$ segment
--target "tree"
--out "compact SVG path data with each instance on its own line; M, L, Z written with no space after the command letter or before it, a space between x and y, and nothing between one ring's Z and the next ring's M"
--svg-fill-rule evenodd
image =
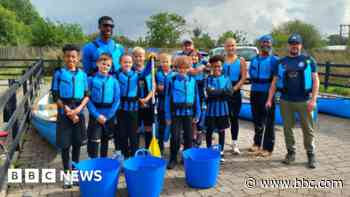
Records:
M333 35L329 35L327 38L327 44L330 45L346 45L346 44L348 40L349 39L345 38L342 37L338 34L331 34Z
M17 17L17 19L22 21L24 24L29 25L33 24L33 23L41 18L39 14L36 10L35 8L30 1L31 0L0 0L0 5L1 5L5 8L16 13Z
M199 38L199 37L202 33L202 32L201 28L197 27L193 29L193 34L195 38Z
M87 41L87 39L84 34L79 24L74 24L56 23L49 20L37 20L32 26L32 32L33 36L32 43L33 46L54 46L59 47L67 43L81 44Z
M146 25L148 29L146 39L150 46L155 47L171 47L175 45L179 40L181 36L185 31L185 26L186 22L184 18L183 17L173 13L164 12L154 15L152 15L149 20L146 21Z
M134 47L135 45L135 41L127 37L127 36L122 35L120 36L116 36L115 40L119 43L123 45L123 46L130 47Z
M22 22L17 20L16 13L13 12L7 9L0 5L0 45L10 46L13 45L17 46L23 44L29 43L31 36L31 32L29 27L27 26Z
M238 44L247 44L247 33L243 31L238 30L234 32L232 31L227 31L222 34L221 35L218 40L216 44L220 46L223 45L226 39L229 38L234 38Z
M201 49L208 50L215 47L215 40L212 39L208 33L204 33L199 37L195 37L193 38L194 46L197 48Z
M319 31L314 25L303 22L299 20L292 20L294 21L289 21L280 25L273 29L272 34L273 35L283 35L288 36L293 33L298 33L302 36L303 40L303 45L305 49L309 49L316 48L323 46L324 44L321 38L321 35Z
M275 32L271 34L273 38L273 47L276 48L281 48L286 47L286 43L287 45L289 35L284 34L279 32Z

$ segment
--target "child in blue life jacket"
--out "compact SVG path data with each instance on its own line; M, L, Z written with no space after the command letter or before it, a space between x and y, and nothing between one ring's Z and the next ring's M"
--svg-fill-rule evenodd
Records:
M217 55L210 58L209 61L212 71L212 75L208 76L206 80L206 100L207 104L205 125L207 129L206 134L206 143L208 148L212 146L212 135L214 131L217 131L219 135L219 143L222 149L221 154L221 161L224 162L224 155L225 133L225 129L230 128L229 115L229 110L228 99L232 92L232 85L230 79L222 73L222 65L224 61L224 58L218 55Z
M192 67L189 72L196 80L198 88L200 99L201 113L200 118L198 123L193 125L194 135L194 145L199 146L201 145L202 137L201 137L204 130L205 124L205 113L206 109L205 96L204 94L205 90L205 80L207 76L206 71L206 66L207 62L201 61L201 57L200 53L196 50L191 50L193 51L189 54L192 59Z
M119 82L112 76L108 74L110 70L112 65L112 56L108 53L102 53L97 61L98 72L94 76L89 78L89 89L91 94L90 99L88 103L88 108L90 116L89 120L88 129L88 154L90 158L94 158L98 156L99 143L101 144L100 151L100 157L107 157L108 149L108 145L109 139L113 137L115 126L116 113L119 106L120 100L120 93Z
M192 147L193 133L192 123L198 123L200 116L200 102L198 90L197 83L194 77L188 74L188 72L192 65L192 61L190 57L186 56L179 56L174 60L174 65L177 69L177 73L173 76L167 80L166 90L165 107L165 115L166 123L171 126L170 158L167 168L172 170L177 164L177 154L180 148L181 131L183 130L184 148L185 150Z
M163 154L164 148L164 140L166 127L165 118L165 86L167 82L167 80L173 76L174 76L175 72L171 70L171 57L169 54L165 53L160 53L159 56L160 65L159 69L156 74L156 82L157 86L156 91L156 104L158 115L157 113L158 125L158 141L160 148L160 149Z
M61 150L61 154L64 172L65 172L63 188L72 188L72 180L70 177L70 172L72 168L70 160L70 150L72 146L72 160L77 163L79 162L80 150L81 145L85 142L87 137L86 135L85 120L82 111L89 100L89 92L87 80L87 76L84 71L83 71L77 67L80 61L80 50L78 46L68 44L63 47L63 59L65 65L61 68L56 69L52 81L51 92L54 100L57 104L58 108L56 139L56 144Z
M117 72L116 77L119 80L121 100L119 109L117 117L118 119L118 138L117 142L124 156L128 157L134 154L138 148L137 132L138 126L138 121L140 102L139 104L140 95L138 94L139 86L139 81L144 78L151 73L152 67L151 61L148 61L145 69L140 72L136 72L132 67L133 63L133 58L129 55L123 55L121 58L121 69Z
M138 121L139 131L144 130L145 147L148 148L150 144L152 137L152 125L154 121L154 103L152 103L152 98L155 93L155 82L152 76L152 73L140 78L138 82L138 86L139 104L140 105L138 113ZM145 50L140 47L134 47L132 54L134 63L133 68L137 73L141 73L145 67ZM141 132L138 135L138 144L140 138Z

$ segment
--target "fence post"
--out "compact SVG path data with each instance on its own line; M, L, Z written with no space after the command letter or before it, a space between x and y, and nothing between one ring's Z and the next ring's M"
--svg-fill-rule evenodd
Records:
M16 97L16 92L9 100L7 104L4 109L3 116L4 122L8 122L10 119L13 113L16 109L17 100ZM16 83L15 79L10 79L8 80L9 88Z
M331 65L330 61L327 61L325 67L325 75L324 82L324 86L325 92L328 88L329 84L329 79L331 72Z
M10 99L5 107L4 112L4 122L8 122L11 118L13 114L16 110L17 106L17 97L16 92ZM12 139L16 139L15 138L18 132L18 120L16 119L14 123L12 129L11 127L12 133ZM17 82L13 79L10 79L8 80L9 84L9 88L13 88L11 87ZM17 151L19 148L20 147L16 147Z

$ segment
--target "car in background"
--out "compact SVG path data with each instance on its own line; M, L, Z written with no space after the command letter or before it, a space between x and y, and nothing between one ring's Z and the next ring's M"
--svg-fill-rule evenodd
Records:
M247 64L247 69L249 69L250 64L251 60L259 54L259 51L257 47L251 46L237 46L236 48L236 52L239 57L243 57L246 60ZM215 55L220 55L224 56L225 54L224 47L218 47L209 51L209 57L211 57ZM248 73L248 79L249 77L249 71Z

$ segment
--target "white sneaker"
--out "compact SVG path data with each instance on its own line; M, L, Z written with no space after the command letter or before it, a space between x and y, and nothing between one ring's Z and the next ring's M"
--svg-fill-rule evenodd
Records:
M221 163L225 162L224 153L222 150L220 153L221 157L220 161Z
M237 144L232 144L232 152L234 155L238 155L242 153L240 151Z
M63 189L68 189L72 188L73 183L72 182L72 178L70 173L65 173L65 175L63 177Z

